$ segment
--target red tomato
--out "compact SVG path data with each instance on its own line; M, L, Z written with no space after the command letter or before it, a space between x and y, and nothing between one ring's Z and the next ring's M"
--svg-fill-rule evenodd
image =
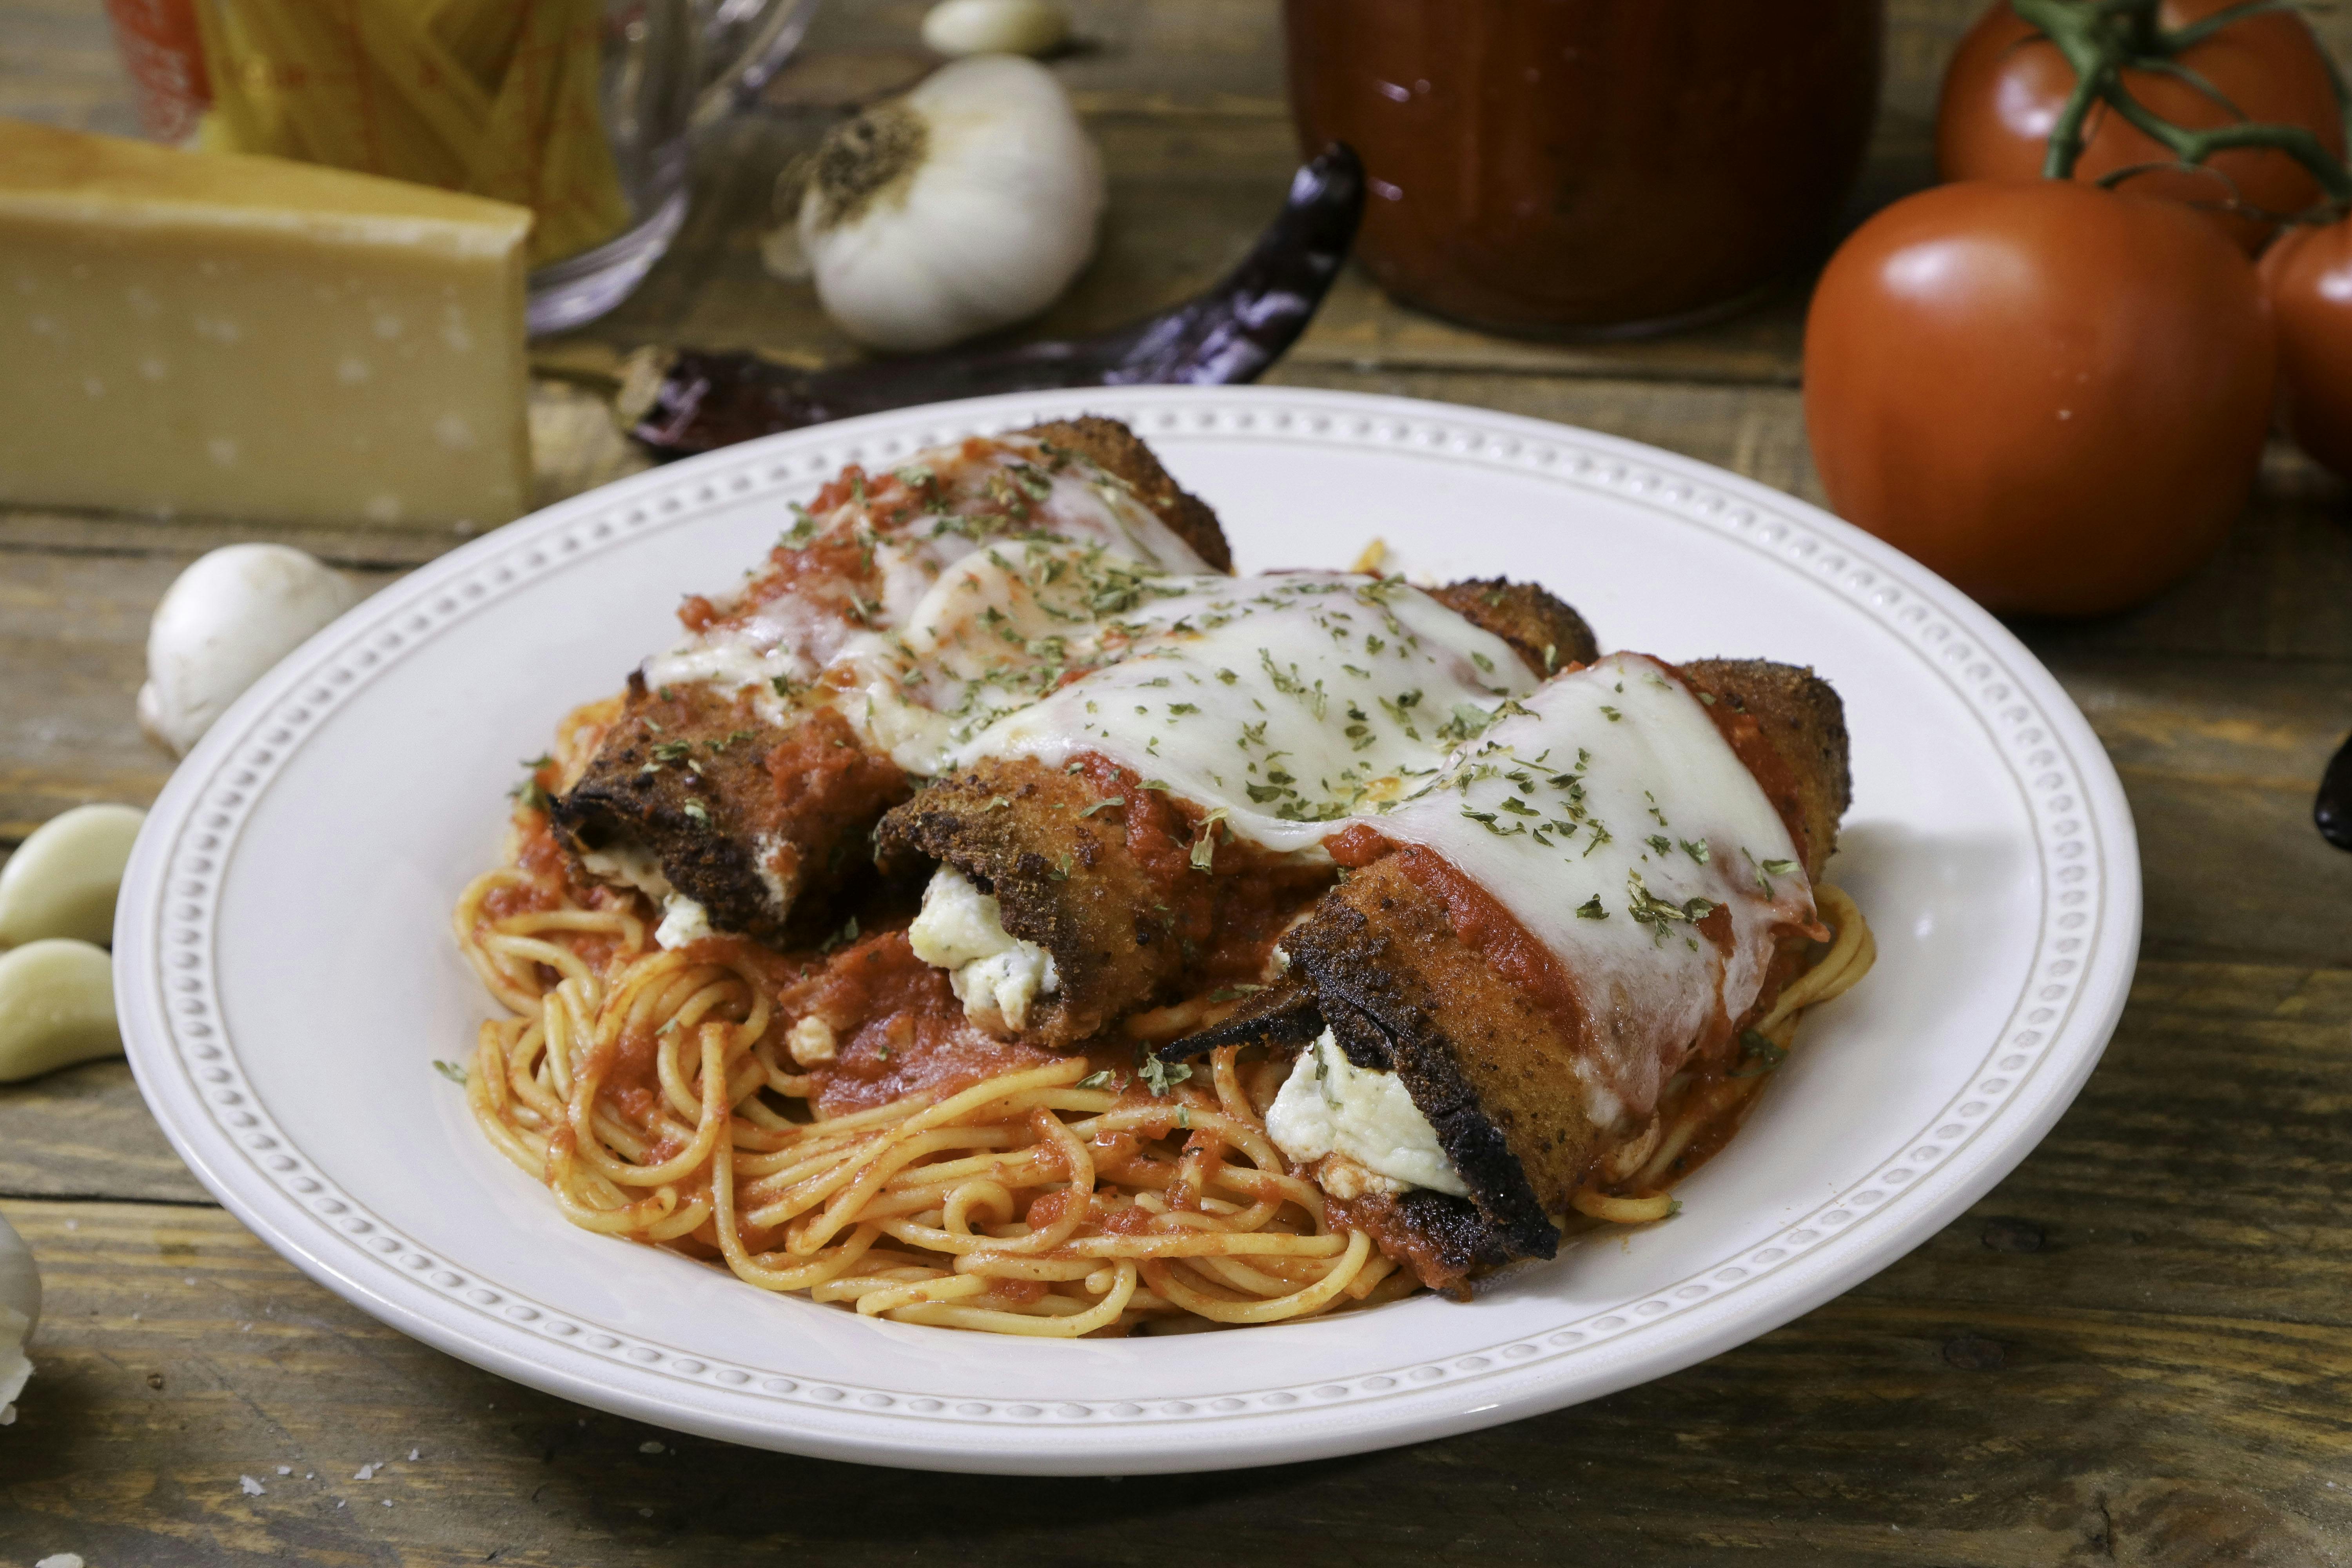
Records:
M2058 49L2017 16L2007 0L1997 0L1956 50L1943 82L1937 134L1937 164L1942 180L2028 178L2040 174L2051 130L2077 78ZM2281 9L2250 16L2179 54L2178 64L2200 75L2252 120L2308 127L2336 157L2345 153L2343 124L2326 57L2305 21ZM2308 173L2283 152L2251 149L2220 153L2208 165L2229 179L2244 203L2267 212L2294 213L2314 205L2321 194ZM2165 148L2100 103L2085 120L2086 144L2074 175L2086 183L2129 165L2174 161ZM2126 70L2122 81L2133 97L2158 117L2189 130L2209 129L2240 118L2194 86L2173 75ZM2176 170L2135 174L2126 187L2133 193L2207 205L2228 199L2230 184ZM2259 249L2274 226L2246 215L2208 212L2249 254ZM2158 15L2163 26L2175 28L2220 10L2236 0L2166 0Z
M2340 476L2352 478L2352 218L2324 226L2292 227L2263 255L2259 271L2278 327L2279 382L2287 426L2298 444L2314 458Z
M2083 615L2125 608L2188 574L2216 547L2251 490L2269 418L2274 365L2272 321L2252 266L2207 222L2179 205L2059 181L1968 182L1932 188L1891 205L1859 228L1831 259L1811 303L1804 346L1804 410L1816 464L1833 508L1999 611Z

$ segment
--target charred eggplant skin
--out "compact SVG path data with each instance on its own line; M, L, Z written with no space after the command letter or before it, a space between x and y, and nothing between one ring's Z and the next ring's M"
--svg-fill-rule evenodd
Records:
M749 353L682 351L671 361L633 436L660 457L683 457L840 418L953 398L1086 386L1170 384L1227 384L1252 382L1285 353L1310 320L1346 258L1363 211L1365 179L1354 151L1336 142L1296 172L1284 208L1239 264L1210 289L1164 311L1098 336L996 349L871 360L815 373L796 371Z

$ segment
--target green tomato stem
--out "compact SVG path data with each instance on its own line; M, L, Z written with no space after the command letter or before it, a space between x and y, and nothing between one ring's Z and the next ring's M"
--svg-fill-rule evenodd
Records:
M2168 57L2176 55L2208 39L2229 26L2257 14L2274 11L2289 11L2294 8L2284 0L2240 0L2239 4L2231 5L2178 29L2158 29L2156 53Z
M2158 0L2010 0L2014 12L2058 49L2076 74L2076 84L2053 125L2042 170L2046 178L2070 179L2087 142L2083 130L2094 104L2104 103L2188 165L2201 165L2217 153L2246 147L2284 152L2308 171L2336 209L2352 208L2352 173L2306 128L2250 121L2194 132L2166 121L2137 101L2122 81L2125 68L2183 71L2172 56L2257 13L2287 8L2276 0L2243 0L2183 28L2166 30L2158 24Z

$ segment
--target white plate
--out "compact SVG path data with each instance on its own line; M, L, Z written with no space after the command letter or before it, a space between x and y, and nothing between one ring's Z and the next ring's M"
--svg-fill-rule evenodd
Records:
M2011 1168L2053 1123L2094 1066L2121 1009L2137 944L2140 884L2132 826L2115 773L2053 679L1991 617L1888 547L1788 497L1668 453L1569 428L1466 408L1303 390L1143 388L992 399L881 415L757 442L638 476L541 512L431 563L348 614L257 683L178 770L138 840L115 932L120 1016L139 1083L181 1154L226 1206L299 1268L374 1316L457 1357L582 1403L685 1431L838 1459L976 1471L1129 1474L1259 1464L1346 1453L1498 1424L1655 1378L1748 1340L1845 1289L1925 1240ZM696 1263L582 1232L483 1141L432 1058L463 1057L490 1004L451 942L448 906L499 847L507 791L569 706L613 689L638 658L670 640L679 595L732 583L772 542L786 510L848 461L889 467L920 446L1085 411L1124 417L1222 515L1244 568L1346 565L1376 535L1421 570L1538 578L1580 607L1607 647L1810 662L1842 691L1853 739L1854 804L1832 871L1872 918L1882 956L1864 984L1812 1017L1739 1139L1683 1187L1679 1218L1513 1272L1471 1304L1420 1298L1360 1315L1195 1336L1110 1342L1020 1342L873 1321L752 1289Z

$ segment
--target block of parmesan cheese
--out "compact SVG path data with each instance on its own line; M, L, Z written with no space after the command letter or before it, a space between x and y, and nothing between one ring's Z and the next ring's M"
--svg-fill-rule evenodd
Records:
M508 204L274 158L193 153L0 120L0 501L310 522L494 525L521 512L529 497L523 264L530 213Z

